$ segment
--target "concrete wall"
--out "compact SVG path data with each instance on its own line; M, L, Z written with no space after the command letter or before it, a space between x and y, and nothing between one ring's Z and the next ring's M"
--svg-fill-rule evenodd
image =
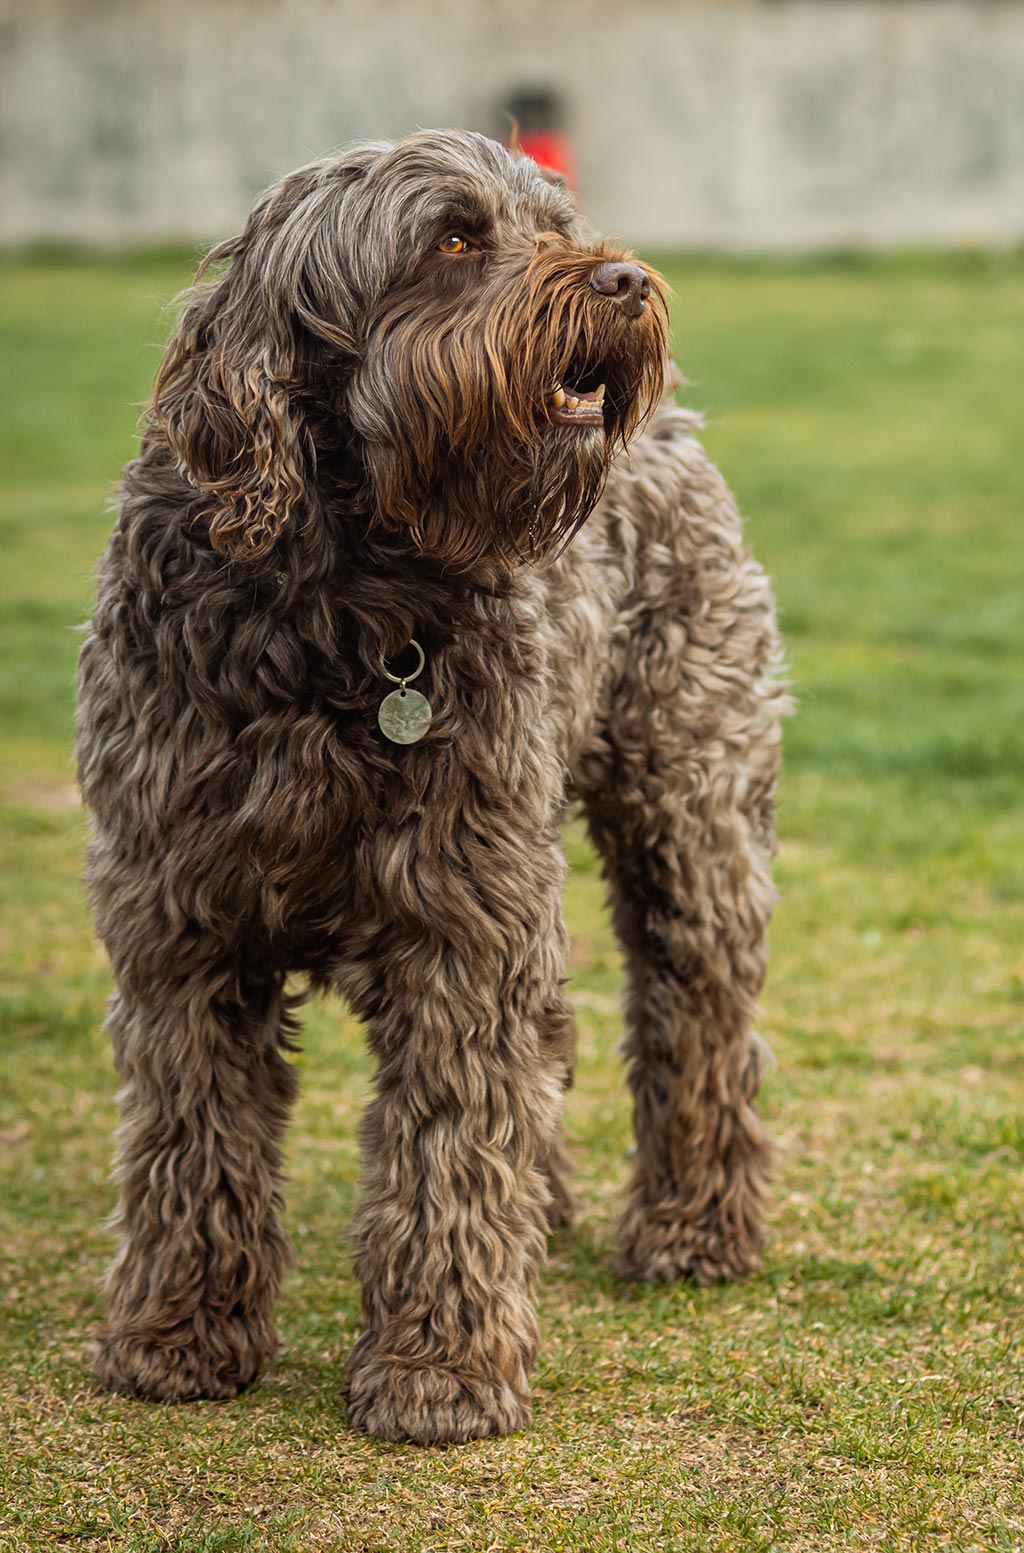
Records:
M6 242L49 237L116 243L166 237L210 238L237 229L255 191L290 168L348 138L400 134L413 127L457 123L496 132L498 104L517 88L549 84L564 93L585 205L597 225L642 245L755 249L914 243L1000 243L1024 238L1024 0L479 0L0 0L0 232Z

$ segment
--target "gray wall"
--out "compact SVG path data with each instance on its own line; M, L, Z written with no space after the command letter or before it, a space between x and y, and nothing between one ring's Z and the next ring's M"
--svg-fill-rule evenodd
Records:
M585 205L597 225L639 244L761 249L912 243L1000 243L1024 238L1024 0L526 0L6 0L0 0L0 229L5 242L52 237L110 243L166 237L210 238L237 229L255 191L303 160L351 137L397 135L414 127L456 123L495 132L498 105L516 86L548 84L564 92Z

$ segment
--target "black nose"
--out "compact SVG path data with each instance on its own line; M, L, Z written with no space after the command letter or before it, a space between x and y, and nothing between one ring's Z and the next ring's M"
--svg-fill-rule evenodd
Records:
M651 285L648 276L638 265L622 262L615 263L607 262L597 266L591 274L590 283L594 290L620 305L628 316L634 318L639 316L650 293Z

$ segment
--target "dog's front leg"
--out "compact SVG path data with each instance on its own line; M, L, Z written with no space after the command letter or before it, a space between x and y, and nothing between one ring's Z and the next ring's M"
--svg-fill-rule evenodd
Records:
M97 1377L111 1390L160 1401L231 1397L252 1382L278 1345L273 1312L291 1248L278 1219L282 1196L280 1143L297 1083L293 1069L280 1052L285 1007L278 981L245 987L231 967L171 983L153 966L147 986L141 971L113 1002L109 1023L122 1082L117 1162L119 1250L107 1280L107 1312L94 1355Z
M565 959L560 894L564 866L550 819L533 811L489 817L487 835L460 830L442 850L433 831L421 840L408 828L373 839L378 851L378 899L393 897L392 918L370 930L373 946L351 963L348 994L369 1016L370 1039L378 1061L376 1092L364 1119L365 1193L355 1225L356 1268L363 1287L365 1330L348 1363L348 1404L353 1423L380 1437L429 1443L458 1441L523 1428L530 1420L528 1377L538 1345L534 1295L551 1200L548 1166L557 1131L566 1072L567 1008L558 986Z

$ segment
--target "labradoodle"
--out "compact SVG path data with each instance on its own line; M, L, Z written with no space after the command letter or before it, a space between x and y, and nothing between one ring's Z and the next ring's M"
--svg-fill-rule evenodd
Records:
M565 190L491 140L463 132L419 132L397 143L360 143L287 176L258 199L243 233L210 252L159 369L139 455L128 466L80 666L78 752L82 790L95 818L87 871L95 914L117 983L108 1021L120 1076L118 1248L95 1365L105 1386L148 1399L229 1398L251 1383L275 1349L274 1308L290 1248L282 1223L281 1142L295 1092L293 975L342 994L366 1025L377 1072L362 1131L366 1178L353 1232L365 1327L348 1361L347 1400L352 1423L382 1438L452 1442L525 1427L538 1333L534 1295L548 1230L573 1210L560 1117L573 1062L558 826L570 802L581 806L603 865L628 975L626 1056L638 1141L619 1234L623 1272L641 1280L738 1278L758 1266L771 1147L753 1105L764 1063L751 1022L764 975L782 689L770 586L742 545L736 506L694 436L696 420L667 396L666 313L659 276L588 232Z

